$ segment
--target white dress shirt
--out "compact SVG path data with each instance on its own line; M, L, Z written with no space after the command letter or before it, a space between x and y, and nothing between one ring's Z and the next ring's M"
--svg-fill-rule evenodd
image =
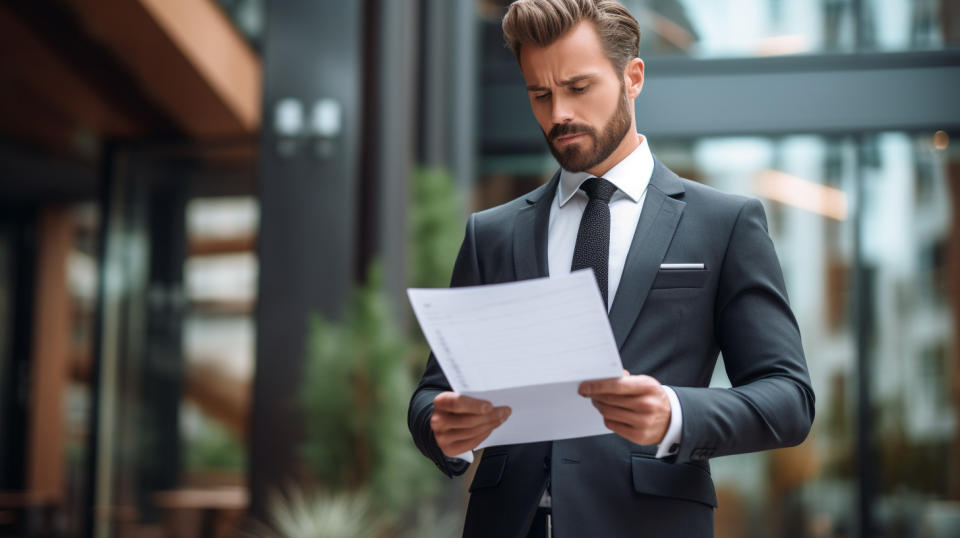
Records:
M622 276L627 255L632 242L654 166L654 162L646 138L641 135L641 143L635 150L602 176L619 188L610 199L610 240L608 266L608 311L612 306ZM571 172L564 169L561 173L555 199L550 208L548 235L548 268L550 277L570 273L581 218L589 198L580 188L581 183L594 176L586 172ZM671 419L665 436L658 447L656 457L663 458L674 453L681 437L682 414L677 396L671 388L664 386L671 408Z
M608 268L608 310L612 306L622 275L627 255L632 242L654 166L654 161L645 137L641 135L641 143L634 151L604 174L603 178L614 184L618 189L613 195L609 206L611 217ZM570 273L581 218L589 198L579 187L586 180L593 176L586 172L572 172L562 169L556 194L550 210L548 234L548 271L550 276L562 275ZM676 394L670 387L664 386L671 408L671 418L665 437L658 446L656 457L661 458L672 455L681 441L682 421L682 411ZM473 462L473 453L469 451L457 457L469 462Z

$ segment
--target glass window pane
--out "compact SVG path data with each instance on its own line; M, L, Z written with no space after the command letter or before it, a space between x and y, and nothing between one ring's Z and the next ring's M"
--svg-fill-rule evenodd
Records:
M706 0L625 0L624 3L639 20L643 37L641 43L641 56L681 55L703 58L767 56L795 54L844 53L863 51L935 50L957 45L960 41L960 9L955 2L947 0L867 0L860 2L849 0L740 0L725 2Z
M869 310L867 351L871 370L870 385L874 422L876 505L873 513L882 536L906 535L913 529L929 529L930 536L956 536L960 531L960 506L957 502L960 469L954 463L958 452L957 345L958 323L956 314L960 301L957 265L958 247L957 207L960 196L957 151L935 149L931 136L885 133L864 139L863 257Z
M862 49L867 50L890 51L915 50L933 50L960 44L960 10L955 0L869 0L863 3L863 22Z
M851 0L830 0L823 2L811 2L807 0L741 0L734 2L718 2L707 0L632 0L625 3L640 21L642 29L641 54L671 53L700 57L764 56L824 52L848 52L854 50L854 41L852 4Z
M254 359L254 307L257 295L259 202L238 187L231 196L200 197L193 192L208 192L210 184L222 181L219 168L192 163L179 169L166 155L129 154L112 188L124 195L114 209L123 217L109 220L104 322L102 374L104 393L97 410L102 415L98 469L98 527L112 536L226 536L234 533L248 505L247 456L249 415Z

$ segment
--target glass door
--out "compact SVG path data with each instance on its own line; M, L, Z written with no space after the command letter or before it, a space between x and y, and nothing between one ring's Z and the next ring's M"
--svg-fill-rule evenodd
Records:
M255 253L258 207L254 192L252 151L246 142L209 148L183 147L139 147L118 149L112 157L111 176L105 187L102 289L98 347L95 458L96 480L92 526L96 536L226 536L234 531L247 506L246 441L253 354L253 308L255 303L257 266Z

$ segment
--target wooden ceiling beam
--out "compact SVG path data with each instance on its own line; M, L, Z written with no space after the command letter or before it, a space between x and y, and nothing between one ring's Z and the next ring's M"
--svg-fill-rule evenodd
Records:
M138 132L138 126L133 120L117 110L113 103L105 96L39 35L7 6L0 4L0 79L0 84L22 87L47 115L63 118L63 124L77 127L92 133L108 133L114 136L131 136ZM46 133L49 138L72 138L76 132L62 133ZM10 108L23 108L25 103L19 101L5 104ZM30 110L24 110L24 115L30 115Z
M78 143L83 137L84 127L72 118L65 117L60 111L53 109L31 89L22 86L18 81L0 81L0 131L5 139L14 140L34 146L44 148L53 154L80 158L88 162L93 162L94 155L85 148L78 148ZM6 195L6 189L0 189L0 193Z
M260 124L261 67L260 59L222 11L210 0L99 0L95 3L84 0L63 0L92 37L114 53L146 94L187 134L199 138L247 135L257 132Z

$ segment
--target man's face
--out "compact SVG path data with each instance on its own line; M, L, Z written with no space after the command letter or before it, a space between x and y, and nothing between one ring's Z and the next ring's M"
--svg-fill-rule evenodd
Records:
M562 167L571 171L583 171L591 169L607 159L633 130L632 102L626 91L623 76L616 72L605 54L592 23L581 23L549 46L524 45L521 50L521 69L526 81L531 107L553 155Z

